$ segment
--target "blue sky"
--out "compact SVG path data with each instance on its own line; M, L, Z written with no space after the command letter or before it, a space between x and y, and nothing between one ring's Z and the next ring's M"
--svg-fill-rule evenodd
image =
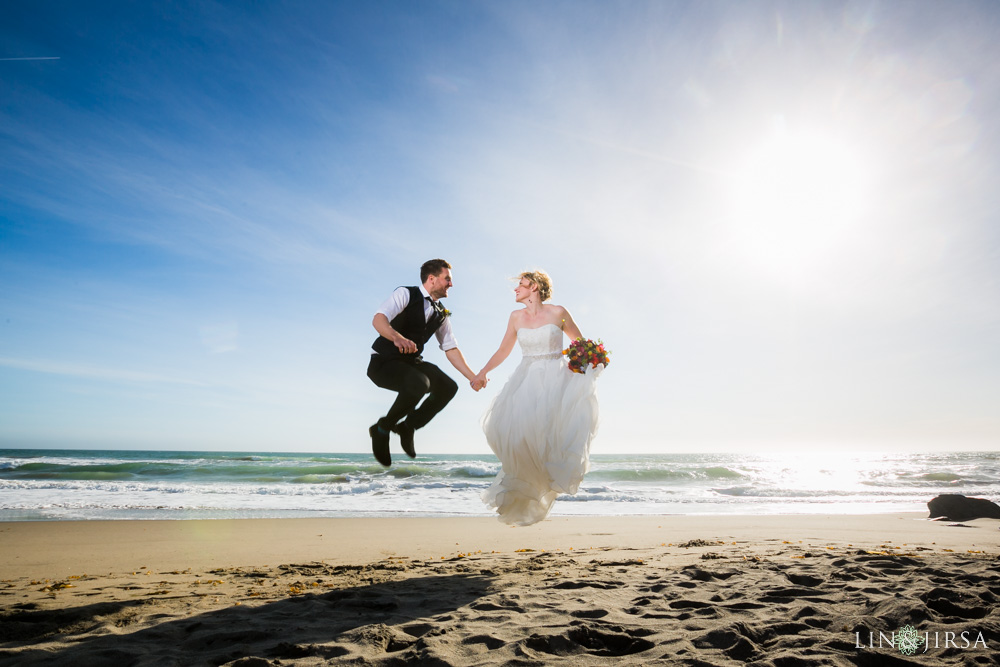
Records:
M3 3L0 26L0 447L80 447L326 451L367 451L367 428L392 399L365 378L373 310L397 284L414 284L422 261L443 256L453 264L456 284L448 301L461 349L477 370L496 349L513 306L511 275L540 266L554 276L554 301L570 308L586 336L606 340L614 362L600 382L602 422L594 453L862 449L996 449L1000 441L1000 226L997 220L1000 111L1000 11L993 2L573 2L207 2ZM465 390L417 439L421 451L485 453L478 417L516 363L516 352L480 394Z

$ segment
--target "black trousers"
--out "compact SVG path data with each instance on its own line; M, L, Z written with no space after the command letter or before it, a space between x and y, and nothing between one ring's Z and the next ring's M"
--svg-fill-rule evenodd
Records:
M368 376L376 386L399 393L386 416L380 420L385 428L390 428L403 419L416 429L424 426L452 400L458 389L457 383L435 365L421 360L390 357L373 353L367 372ZM426 394L426 398L418 409L417 405Z

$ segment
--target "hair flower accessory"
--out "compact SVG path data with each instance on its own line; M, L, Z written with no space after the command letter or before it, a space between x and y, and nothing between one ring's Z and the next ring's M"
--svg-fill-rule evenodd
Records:
M600 339L596 342L589 339L577 338L562 352L567 358L567 364L570 371L582 374L586 372L587 366L595 368L602 363L605 367L610 364L609 353Z

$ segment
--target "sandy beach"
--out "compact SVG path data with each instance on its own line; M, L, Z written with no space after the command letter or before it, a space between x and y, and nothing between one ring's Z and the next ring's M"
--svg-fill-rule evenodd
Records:
M289 519L280 520L15 522L0 524L0 665L318 665L322 664L539 665L564 664L791 665L997 664L1000 653L1000 521L983 519L958 524L927 521L922 513L854 516L689 516L556 518L528 528L510 528L488 518Z

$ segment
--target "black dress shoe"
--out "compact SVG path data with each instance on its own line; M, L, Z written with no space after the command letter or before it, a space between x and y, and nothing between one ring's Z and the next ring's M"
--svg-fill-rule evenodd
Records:
M391 464L391 457L389 451L389 432L379 430L377 423L370 427L369 431L372 441L372 448L374 456L379 463L388 468Z
M392 430L400 436L401 446L405 453L411 458L415 458L416 454L414 446L414 433L415 429L404 421L395 425Z

